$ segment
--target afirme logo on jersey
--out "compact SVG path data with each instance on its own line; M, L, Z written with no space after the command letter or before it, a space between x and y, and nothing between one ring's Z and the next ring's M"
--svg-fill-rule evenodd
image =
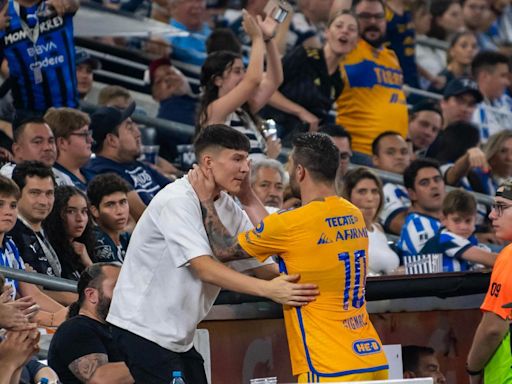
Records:
M59 28L64 25L64 18L60 16L56 16L43 22L39 23L39 29L41 35L48 32L53 30ZM9 33L4 36L4 45L8 45L13 44L21 40L27 39L28 37L26 33L23 29L18 29L20 30L13 31Z

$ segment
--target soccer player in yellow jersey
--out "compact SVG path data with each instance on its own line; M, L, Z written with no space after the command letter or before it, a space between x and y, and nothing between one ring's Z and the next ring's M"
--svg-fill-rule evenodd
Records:
M343 90L337 101L337 112L336 123L345 127L352 136L352 148L356 153L356 161L362 161L358 154L371 155L371 143L380 133L390 130L396 131L405 138L407 133L408 125L408 116L406 99L402 90L403 82L403 75L396 53L384 46L386 33L386 15L383 0L354 0L352 6L357 18L361 37L355 49L346 55L340 64L340 68L344 86Z
M319 133L308 133L296 137L290 159L290 183L292 190L302 201L302 207L292 210L279 212L266 217L255 229L239 234L238 239L225 231L219 221L208 190L210 176L196 167L193 177L188 176L201 202L206 232L215 254L236 259L251 256L263 261L272 255L278 255L281 273L301 275L301 282L317 283L320 293L316 300L304 306L296 308L285 306L284 313L293 373L300 383L313 382L332 382L388 379L388 366L381 342L369 318L366 308L365 295L368 243L367 232L362 214L354 205L342 198L336 196L334 184L339 162L339 152L327 135Z

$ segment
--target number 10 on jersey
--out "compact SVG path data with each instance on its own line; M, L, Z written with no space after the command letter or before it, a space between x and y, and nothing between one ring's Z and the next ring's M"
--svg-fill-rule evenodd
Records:
M364 287L366 275L366 250L358 250L353 252L353 256L348 252L343 252L338 254L338 260L344 263L345 277L345 283L343 295L343 309L348 311L349 307L351 287L353 288L352 301L352 307L357 308L362 307L365 302L365 291ZM352 268L351 259L354 259L354 271ZM352 286L352 274L354 274L354 281Z

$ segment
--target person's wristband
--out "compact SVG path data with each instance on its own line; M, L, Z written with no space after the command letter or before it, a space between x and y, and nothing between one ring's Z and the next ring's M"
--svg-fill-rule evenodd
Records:
M466 373L470 376L477 376L482 374L483 370L484 369L481 369L477 371L471 370L468 368L468 364L466 364L465 370L466 368Z

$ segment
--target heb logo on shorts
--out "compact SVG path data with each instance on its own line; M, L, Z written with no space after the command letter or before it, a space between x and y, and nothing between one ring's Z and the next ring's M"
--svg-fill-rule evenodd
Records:
M381 351L381 349L382 349L380 344L377 340L373 339L362 339L364 340L359 340L354 342L352 347L353 347L354 352L359 355L367 355L376 353Z

